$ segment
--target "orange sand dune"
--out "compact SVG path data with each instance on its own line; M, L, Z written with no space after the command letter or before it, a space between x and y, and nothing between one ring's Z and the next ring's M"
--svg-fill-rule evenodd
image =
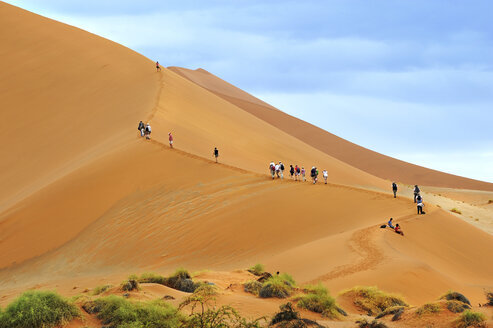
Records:
M290 272L300 284L321 281L334 292L357 285L375 285L401 293L414 303L432 300L448 289L464 290L474 303L482 301L482 288L492 288L493 264L484 257L493 250L493 237L429 203L426 216L416 216L414 204L407 197L392 198L388 192L389 183L370 170L320 148L328 134L302 122L299 130L306 138L291 129L293 119L236 89L227 88L209 73L169 69L157 73L149 60L119 45L77 29L0 3L0 38L2 49L0 64L5 75L0 76L1 104L6 116L1 131L0 182L0 302L3 306L18 293L28 288L71 288L76 280L91 288L108 279L114 284L128 274L151 270L168 273L175 268L232 270L263 262L269 270ZM272 160L329 170L330 184L290 181L270 180L267 165ZM422 181L437 182L439 177L459 188L471 183L478 189L489 189L488 184L427 172ZM237 304L245 302L244 311L257 315L264 303L236 294L221 301ZM136 130L139 119L150 119L153 129L152 140L145 141ZM387 229L378 228L392 215L407 234L403 237ZM182 75L200 74L203 83L215 82L212 93ZM371 155L360 157L354 147L342 141L340 151L370 161ZM393 159L379 164L391 172L399 167ZM276 126L266 118L273 113L287 125ZM216 145L220 151L219 165L212 161L212 150ZM167 145L167 133L175 134L175 150ZM242 102L254 104L258 113L247 110ZM228 100L218 94L221 90L236 99ZM163 293L158 287L148 293ZM269 114L259 115L261 108Z
M183 76L220 97L270 124L329 155L364 171L384 179L392 180L411 185L417 184L421 185L443 187L479 190L493 191L493 184L457 176L422 167L380 154L347 141L315 126L282 112L263 102L208 72L202 69L192 70L176 67L170 67L171 70Z

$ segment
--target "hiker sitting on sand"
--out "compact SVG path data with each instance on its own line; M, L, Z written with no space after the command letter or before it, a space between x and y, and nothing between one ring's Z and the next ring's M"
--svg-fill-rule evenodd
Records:
M403 237L404 235L404 234L400 229L399 223L398 225L397 223L394 229L395 232L402 235Z
M388 220L388 226L393 229L395 229L395 227L393 225L393 218L390 218L389 222Z

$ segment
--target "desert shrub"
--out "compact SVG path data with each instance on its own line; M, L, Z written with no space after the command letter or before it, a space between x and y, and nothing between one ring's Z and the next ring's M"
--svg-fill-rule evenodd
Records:
M450 211L454 213L461 214L462 214L462 212L456 208L452 208Z
M387 327L384 323L380 322L375 319L373 321L369 321L365 318L361 319L356 321L356 322L360 328L387 328Z
M60 326L67 323L76 317L80 316L78 308L67 300L56 293L51 291L27 291L7 306L4 312L0 316L0 327L33 328L44 328Z
M202 284L200 283L194 283L191 278L191 276L187 270L183 268L176 270L174 274L166 278L163 284L169 287L175 289L185 292L192 293Z
M282 274L273 276L266 280L263 285L259 292L259 296L263 298L268 298L272 297L283 298L290 296L295 285L295 280L289 275L284 273Z
M272 319L270 324L273 325L282 322L287 322L295 320L301 319L299 313L295 310L290 302L287 303L280 306L280 312L276 313Z
M92 295L99 295L112 287L112 285L105 285L101 286L98 286L94 288L91 292Z
M253 321L249 321L239 315L239 314L233 307L224 305L218 308L216 306L215 298L217 294L216 287L209 285L201 285L195 290L193 294L186 298L180 305L180 309L187 307L191 307L191 314L181 327L186 328L261 328L260 321L265 319L260 318Z
M489 201L488 199L488 204L493 204L493 200L491 198Z
M150 272L146 273L144 273L138 278L138 282L141 283L154 283L164 285L165 283L166 278L158 274Z
M110 295L82 305L84 309L91 309L89 313L97 313L97 318L102 321L103 325L108 325L115 328L145 327L148 328L174 328L179 326L183 319L176 309L170 305L159 300L148 302L132 302L124 298L114 295Z
M455 327L459 328L476 327L486 327L485 323L484 322L486 319L485 315L481 313L475 312L468 310L465 311L465 312L461 314L459 318L455 321Z
M380 290L376 287L355 287L344 292L343 291L343 295L353 296L355 297L354 304L363 310L368 312L369 315L374 315L384 311L388 308L396 306L401 306L408 307L407 303L403 300L401 296L384 292Z
M466 304L471 305L470 301L462 294L454 291L448 291L447 293L440 297L440 299L452 300L456 300Z
M455 300L451 300L446 302L446 306L448 310L454 313L461 313L467 310L472 308L467 304L460 301Z
M120 286L120 289L123 291L127 291L140 290L139 282L138 281L138 277L135 275L130 275L127 280L123 281Z
M319 313L328 318L335 318L339 317L340 312L339 311L334 298L329 295L327 288L320 284L315 286L308 286L306 289L308 293L305 295L301 296L298 303L298 307L306 309L314 312Z
M427 303L417 309L415 313L420 316L426 314L431 314L440 312L441 309L439 304L435 303Z
M265 271L264 269L264 265L263 265L259 263L249 268L248 271L249 272L257 276L263 275L261 274Z
M245 292L251 293L258 296L260 291L262 287L262 283L259 282L255 280L251 280L253 281L249 281L244 284L244 288Z
M384 317L388 315L395 315L399 312L404 312L405 308L405 306L393 306L387 308L383 311L378 314L375 318L376 319L378 319Z
M487 301L487 305L493 306L493 292L491 291L485 291L485 295L488 302Z

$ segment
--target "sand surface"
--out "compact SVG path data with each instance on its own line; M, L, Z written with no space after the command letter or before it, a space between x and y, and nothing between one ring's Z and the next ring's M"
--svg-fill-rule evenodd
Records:
M274 313L282 300L262 300L242 291L241 283L252 278L243 269L262 262L269 271L289 272L300 285L322 282L334 294L357 285L374 285L388 291L402 294L413 306L435 300L450 288L465 293L474 304L484 302L483 290L493 288L493 261L487 259L493 250L493 192L492 184L461 178L411 165L356 146L286 114L202 70L193 71L175 67L156 72L152 61L124 47L70 26L0 3L0 39L1 45L0 106L5 119L1 122L0 193L0 306L4 306L25 289L56 289L68 297L107 283L116 286L129 274L153 270L166 275L178 267L205 271L196 277L213 282L221 289L220 304L232 304L250 318ZM268 163L273 160L309 168L313 165L329 171L329 184L293 181L286 170L284 180L269 178ZM176 304L185 296L160 285L150 285L131 297L148 300L170 294L176 297ZM417 216L410 187L414 182L422 184L426 214ZM136 128L139 120L152 123L152 140L141 139ZM405 237L379 227L391 217L403 227ZM389 191L391 176L399 181L399 197L394 200ZM211 152L216 146L220 150L219 163L215 163ZM174 134L174 150L168 146L168 131ZM303 312L304 316L324 322L320 316ZM350 321L329 324L335 327L349 326ZM453 208L461 210L461 214L449 212ZM80 327L84 323L73 322L72 327Z

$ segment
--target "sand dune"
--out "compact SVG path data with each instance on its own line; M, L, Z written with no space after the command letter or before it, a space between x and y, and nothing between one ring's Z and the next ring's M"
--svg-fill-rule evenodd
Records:
M280 111L202 69L192 70L172 66L170 69L233 104L256 116L292 136L321 151L348 164L381 178L400 182L406 184L412 185L416 184L430 186L480 190L493 191L493 184L457 176L415 165L371 151L334 135L328 132Z
M177 267L216 270L203 278L215 281L225 293L220 302L234 304L253 316L273 312L280 302L261 300L227 289L226 284L240 284L246 273L230 273L258 262L266 264L268 270L290 272L300 284L322 282L334 293L358 285L374 285L403 294L413 304L434 300L449 288L464 291L475 304L483 300L483 288L492 288L493 264L485 258L493 249L493 236L427 202L426 215L417 217L415 206L406 194L394 200L388 193L387 173L405 179L422 179L422 184L489 190L491 185L414 167L358 147L281 112L205 72L173 68L155 72L151 61L115 43L5 4L0 4L0 39L2 43L0 88L3 92L0 101L5 118L1 131L0 182L0 305L4 305L20 292L29 288L57 288L67 295L77 294L81 286L90 288L107 281L116 284L129 274L152 270L168 273ZM329 170L329 185L269 179L267 165L272 160ZM479 205L486 212L489 193L447 189L442 198L466 197L471 207ZM136 128L139 119L150 120L153 128L152 141L139 137ZM403 225L405 237L378 227L390 217ZM138 297L160 297L167 292L162 286L149 286ZM216 145L220 151L219 164L214 163L211 152ZM167 145L167 133L175 134L175 150Z

